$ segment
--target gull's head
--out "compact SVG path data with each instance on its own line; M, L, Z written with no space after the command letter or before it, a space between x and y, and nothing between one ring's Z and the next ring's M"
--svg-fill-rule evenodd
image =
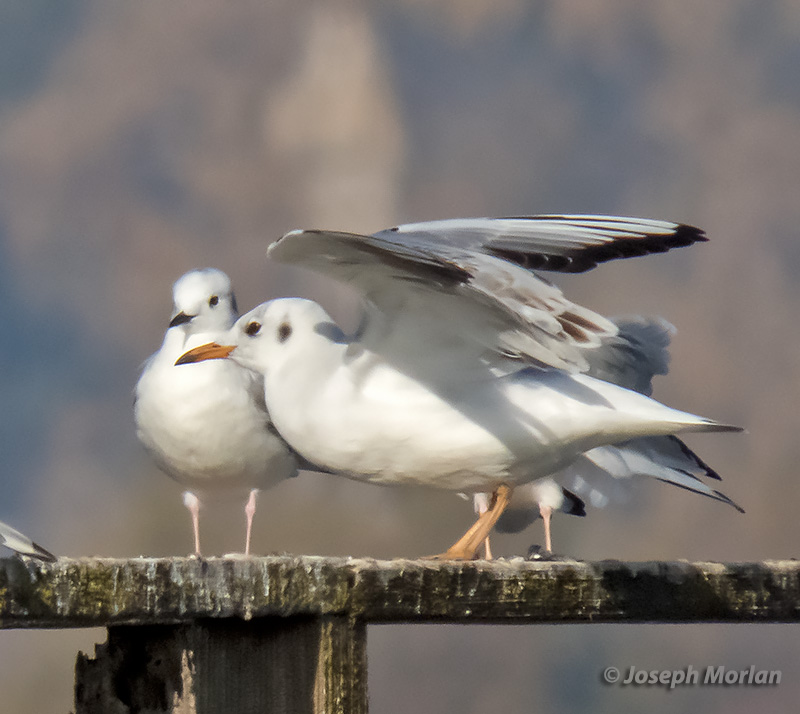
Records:
M174 307L169 327L188 326L192 333L213 332L221 332L230 329L237 316L237 306L230 279L223 271L212 268L189 271L176 281L173 287L173 297Z
M212 343L198 347L184 354L175 364L185 364L211 359L230 358L246 368L265 374L287 363L292 362L303 352L314 353L324 346L324 342L343 342L344 335L321 306L312 301L299 298L282 298L263 303L238 319L227 335L228 339L225 344Z

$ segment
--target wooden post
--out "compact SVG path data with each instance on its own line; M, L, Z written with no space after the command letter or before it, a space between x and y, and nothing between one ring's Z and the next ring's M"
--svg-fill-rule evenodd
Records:
M340 616L327 617L263 617L247 622L239 619L205 620L187 625L120 626L109 628L108 642L97 646L94 660L80 653L76 665L75 714L116 714L145 713L198 714L204 712L227 712L242 714L367 714L366 668L366 624Z

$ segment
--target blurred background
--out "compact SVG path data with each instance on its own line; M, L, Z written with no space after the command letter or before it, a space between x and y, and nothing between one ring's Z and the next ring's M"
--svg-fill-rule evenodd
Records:
M193 545L179 486L157 471L135 439L131 395L142 362L159 346L170 315L172 281L189 269L214 265L232 275L242 309L283 294L316 298L346 325L353 322L354 296L320 278L266 262L266 245L293 227L373 231L401 222L448 217L566 212L624 214L688 222L705 228L711 242L664 255L606 265L589 274L558 280L571 298L607 314L660 314L676 325L671 375L657 379L655 396L668 404L747 427L747 434L693 437L689 443L723 475L722 489L748 513L654 482L639 483L627 503L554 522L555 549L578 558L745 560L794 557L799 533L795 471L800 451L796 399L800 362L796 317L800 304L800 4L791 0L737 0L732 2L457 0L198 1L0 0L0 272L3 406L0 517L62 556L183 556ZM373 712L577 711L751 712L754 707L787 710L800 694L798 629L786 626L596 626L545 627L375 627L370 630L370 686ZM445 492L393 490L307 474L262 494L255 524L255 551L384 557L415 556L444 549L472 520L470 505ZM73 656L106 636L92 632L0 632L0 687L4 712L62 713L70 709ZM783 669L783 682L774 688L620 689L600 684L605 666L668 669L690 665ZM201 523L204 552L218 554L243 548L242 503L207 506ZM500 555L523 554L542 539L539 523L520 536L494 539Z

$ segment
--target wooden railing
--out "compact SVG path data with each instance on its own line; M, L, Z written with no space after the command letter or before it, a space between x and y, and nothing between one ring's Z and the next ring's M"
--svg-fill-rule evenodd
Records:
M755 563L625 562L529 562L521 560L461 563L399 560L383 561L344 558L274 556L257 558L169 559L62 559L53 564L0 559L0 628L108 627L108 642L97 646L94 659L79 653L76 667L75 714L146 712L234 712L238 714L275 712L363 714L368 709L366 643L368 623L579 623L800 622L800 562L768 561Z

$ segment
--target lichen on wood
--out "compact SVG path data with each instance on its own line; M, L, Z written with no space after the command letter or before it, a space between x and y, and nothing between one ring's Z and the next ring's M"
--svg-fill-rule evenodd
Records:
M463 562L358 559L310 556L272 556L249 558L67 559L51 564L9 558L0 561L0 627L80 627L131 624L180 624L203 618L241 618L302 615L346 616L368 622L580 622L798 621L800 617L800 565L795 560L748 563L573 561L529 562L521 559Z

